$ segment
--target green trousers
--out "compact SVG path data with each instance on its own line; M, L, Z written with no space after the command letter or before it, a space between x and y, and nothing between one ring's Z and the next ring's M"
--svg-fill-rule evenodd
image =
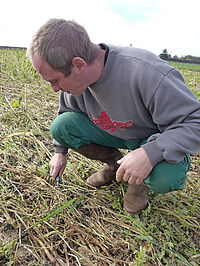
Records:
M106 146L123 149L133 150L139 148L142 144L146 143L146 138L142 141L138 142L128 141L112 136L103 130L98 127L89 119L87 115L79 112L65 112L57 117L53 122L51 126L50 131L54 139L58 142L64 146L74 148L78 148L84 144L94 143ZM183 161L175 164L169 163L165 161L162 161L155 165L153 169L149 175L144 181L147 186L153 191L161 194L181 189L185 183L186 178L187 178L186 174L189 169L191 163L189 155L186 155Z

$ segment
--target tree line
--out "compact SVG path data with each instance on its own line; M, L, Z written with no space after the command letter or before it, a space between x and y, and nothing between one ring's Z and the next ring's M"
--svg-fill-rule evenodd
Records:
M158 56L162 59L168 61L179 62L183 63L187 63L200 64L200 57L192 56L190 55L179 57L176 55L172 57L168 52L167 49L164 49L160 55ZM18 47L4 46L0 46L0 49L28 49L25 47ZM132 44L129 45L132 46Z
M200 64L200 57L192 56L193 55L188 55L180 57L179 57L176 55L172 57L168 52L167 49L164 49L160 55L158 56L162 59L168 61L179 62L183 63L187 63Z

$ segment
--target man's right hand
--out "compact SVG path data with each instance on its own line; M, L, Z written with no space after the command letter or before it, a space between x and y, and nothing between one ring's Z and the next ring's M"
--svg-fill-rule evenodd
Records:
M67 160L67 155L62 153L55 153L55 154L50 161L49 166L50 164L50 176L51 176L54 181L58 175L61 178L66 166Z

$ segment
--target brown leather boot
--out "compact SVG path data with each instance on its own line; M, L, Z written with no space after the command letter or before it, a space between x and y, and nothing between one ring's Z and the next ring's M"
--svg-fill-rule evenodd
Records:
M110 184L115 177L116 173L117 170L119 166L116 162L123 157L123 156L119 150L115 148L105 146L96 144L94 143L90 143L92 144L85 144L80 147L77 149L72 149L90 159L97 160L104 162L104 165L102 169L96 173L90 176L87 180L87 184L94 187L99 188L104 185L106 185Z
M140 214L141 211L145 209L146 209L148 201L148 196L147 191L150 189L144 184L139 185L133 184L129 184L128 189L125 195L124 200L124 209L129 213L134 216L135 215Z
M110 185L115 178L117 169L118 169L118 166L110 163L110 164L105 163L102 169L96 173L95 173L88 178L87 180L87 184L94 187L99 188L104 185Z

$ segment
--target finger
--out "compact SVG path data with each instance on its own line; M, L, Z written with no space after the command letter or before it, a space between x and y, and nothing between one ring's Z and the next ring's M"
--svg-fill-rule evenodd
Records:
M54 170L54 167L51 161L49 163L50 171L50 175L51 177Z
M53 176L54 174L55 168L53 166L50 170L50 176Z
M143 183L143 179L141 179L137 178L135 182L137 186L138 185L144 184Z
M116 162L118 163L116 164L121 164L122 163L124 158L122 158Z
M60 177L58 168L54 168L54 169L51 176L52 176L52 178L54 181L59 174L59 178Z
M132 176L131 176L128 181L129 184L134 184L136 181L137 180L136 177Z
M125 173L123 176L123 180L125 181L129 181L130 177L130 174Z
M54 167L50 166L50 176L52 176L53 172L53 168Z
M64 172L65 168L66 167L62 167L60 171L59 172L59 177L61 178Z
M125 171L124 170L122 167L119 167L116 173L116 180L119 182L122 178L124 174Z
M117 163L120 164L124 161L122 160L123 158L119 160L118 159Z

